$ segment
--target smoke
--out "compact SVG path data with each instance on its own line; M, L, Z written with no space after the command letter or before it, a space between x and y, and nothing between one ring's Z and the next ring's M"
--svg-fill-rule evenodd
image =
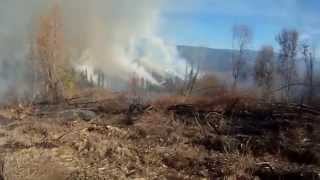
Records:
M160 84L152 74L155 73L162 75L171 74L182 76L185 67L184 62L179 56L175 46L166 44L158 34L158 22L161 15L161 9L169 3L162 0L141 0L137 1L127 0L56 0L30 0L26 1L14 0L0 0L0 96L11 87L23 89L25 80L23 75L28 69L23 64L28 58L28 51L30 44L30 39L35 30L39 17L46 13L54 4L58 4L61 9L63 20L63 27L67 46L72 54L71 62L77 69L86 68L91 71L98 70L104 72L107 77L120 79L126 82L134 74L144 78L150 82L156 84ZM8 71L8 66L3 64L10 64L11 69ZM4 74L4 69L7 69Z

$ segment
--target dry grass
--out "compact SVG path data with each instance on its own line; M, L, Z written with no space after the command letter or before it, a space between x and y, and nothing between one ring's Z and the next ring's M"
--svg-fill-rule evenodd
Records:
M251 147L239 138L245 138L252 139L248 135L228 134L229 130L216 133L196 124L188 124L173 118L166 110L168 106L175 105L181 103L195 105L199 108L220 109L222 113L231 104L237 101L239 108L244 106L253 107L257 100L254 95L244 95L238 92L234 93L226 92L210 96L182 97L184 96L163 97L151 102L153 110L136 114L132 125L125 125L123 121L130 102L126 96L119 94L115 95L100 93L90 100L98 100L105 96L108 101L101 101L97 104L105 111L100 111L96 118L88 122L75 117L67 121L62 117L44 117L40 118L31 114L23 116L23 107L15 111L6 108L0 112L14 122L0 128L0 148L4 163L4 173L6 180L43 179L94 179L135 179L139 178L150 179L226 179L254 179L256 161L260 159L251 151ZM283 137L290 137L295 143L303 141L307 132L302 128L292 128L284 133ZM221 122L223 127L230 128L230 119L222 114ZM269 162L280 158L275 155L270 155ZM194 117L181 117L187 120L192 121ZM89 95L93 90L88 90ZM53 173L44 173L49 171Z

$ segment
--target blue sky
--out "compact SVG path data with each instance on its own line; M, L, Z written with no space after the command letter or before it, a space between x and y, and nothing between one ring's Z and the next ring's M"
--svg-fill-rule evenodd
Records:
M252 49L257 49L261 46L270 44L276 46L275 38L276 34L284 28L296 28L300 33L302 39L313 39L314 42L320 45L320 0L175 0L162 12L161 27L161 33L168 42L179 44L201 46L216 48L231 48L231 30L233 25L238 24L245 24L249 26L254 33L254 40L252 44Z

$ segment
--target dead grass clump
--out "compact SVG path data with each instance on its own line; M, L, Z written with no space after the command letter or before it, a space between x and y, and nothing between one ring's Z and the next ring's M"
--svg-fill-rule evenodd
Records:
M162 153L163 158L162 159L163 162L167 167L172 168L178 172L185 174L194 175L199 175L201 176L206 174L200 174L202 173L198 171L204 170L203 167L200 167L202 162L204 161L205 155L202 151L202 149L201 149L181 143L176 143L176 144L169 148L165 149L163 149L161 153Z
M179 143L183 143L188 141L188 139L192 139L195 137L202 136L202 129L198 126L188 126L180 121L176 121L169 116L163 113L159 112L154 112L152 113L143 115L133 126L140 135L145 138L149 140L151 144L158 144L166 146L170 146ZM136 137L135 135L131 137Z
M229 175L225 177L225 179L230 180L236 180L241 179L245 180L245 179L249 180L254 178L253 176L256 164L254 159L252 155L248 154L234 153L235 154L226 155L235 159L235 163L234 161L227 169Z
M246 154L238 152L232 152L234 153L215 154L210 157L207 161L206 165L208 169L210 169L209 173L209 177L212 179L216 179L221 178L227 180L240 180L238 179L249 180L254 179L254 172L256 167L255 159L250 153Z
M233 91L231 92L226 90L224 91L217 91L211 94L204 95L190 96L167 96L161 97L156 100L152 102L153 106L157 109L164 110L171 106L180 105L182 104L189 105L191 104L199 109L209 111L215 111L222 112L229 111L232 109L251 107L255 107L258 101L258 97L254 92L250 91Z
M235 139L228 136L218 135L211 134L209 135L202 135L198 137L194 137L192 143L193 141L193 144L204 147L207 151L214 151L222 153L225 152L234 152L239 151L240 147L240 143Z
M175 130L176 129L169 124L171 123L170 121L165 115L159 112L157 112L150 114L146 114L142 116L140 120L135 123L135 127L137 127L140 129L144 130L145 133L149 135L155 135L162 136L170 134L171 132Z
M48 130L46 129L47 128L41 125L43 124L39 123L31 123L33 124L29 124L23 127L22 132L24 134L29 134L31 136L36 136L38 135L44 138L48 136Z

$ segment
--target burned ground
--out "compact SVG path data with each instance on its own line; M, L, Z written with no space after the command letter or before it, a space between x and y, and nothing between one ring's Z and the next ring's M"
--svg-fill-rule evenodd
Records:
M232 98L228 96L205 98L187 98L183 97L165 98L151 102L133 101L121 93L104 98L83 96L66 100L64 103L53 105L43 103L23 106L10 106L2 108L0 120L1 176L4 180L31 179L147 179L287 179L319 179L320 167L319 109L303 105L274 103L262 103L250 98Z

